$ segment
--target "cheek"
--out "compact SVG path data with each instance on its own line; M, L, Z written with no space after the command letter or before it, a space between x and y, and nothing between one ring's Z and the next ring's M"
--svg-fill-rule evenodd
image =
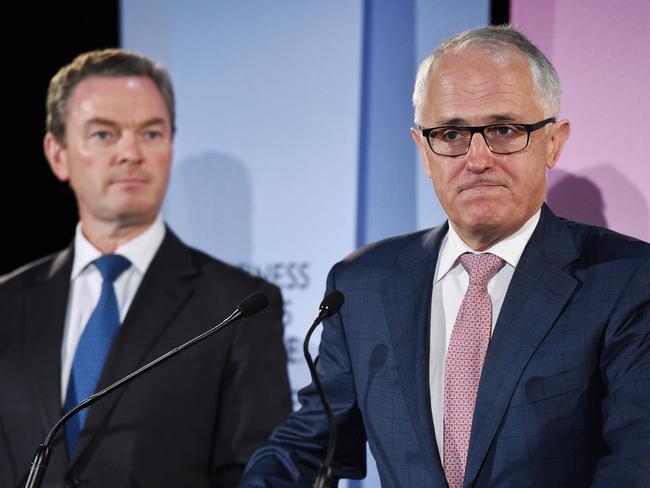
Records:
M459 171L454 171L454 167L442 167L438 166L432 173L431 177L435 192L442 204L443 203L452 200L456 193L455 189L457 185L456 182Z
M155 186L156 193L163 193L166 191L169 181L171 169L171 153L157 155L159 156L154 159L154 165L151 171L157 183Z
M87 164L83 161L77 161L76 164L70 166L70 183L73 188L78 191L93 191L101 186L101 177L97 174L97 169L93 165Z
M160 174L168 175L170 173L171 167L172 154L171 149L163 152L156 154L154 161L155 161L156 169Z
M71 168L71 183L75 189L86 194L86 198L100 198L107 195L111 191L108 183L113 170L111 163L110 157L106 155L99 156L93 152L91 155L85 155L80 152L74 162Z
M546 168L544 163L529 161L525 164L529 164L528 171L511 172L511 178L517 194L523 199L529 199L540 194L545 192L546 186Z
M148 148L145 154L145 161L149 162L156 170L161 172L168 171L171 165L172 155L172 149L170 145L160 145L160 146Z

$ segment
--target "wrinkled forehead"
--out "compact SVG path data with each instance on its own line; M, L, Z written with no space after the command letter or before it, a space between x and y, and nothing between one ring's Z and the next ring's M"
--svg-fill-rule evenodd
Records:
M443 72L453 71L465 75L472 72L477 73L481 72L506 75L515 72L521 77L520 82L528 84L533 84L531 69L528 60L523 53L510 46L484 46L470 46L451 49L442 53L430 67L429 80Z
M542 112L533 83L527 59L515 50L501 50L477 48L444 53L431 68L428 81L426 101L423 108L423 122L428 124L446 122L452 120L475 124L483 120L505 119L509 118L524 119L535 116Z

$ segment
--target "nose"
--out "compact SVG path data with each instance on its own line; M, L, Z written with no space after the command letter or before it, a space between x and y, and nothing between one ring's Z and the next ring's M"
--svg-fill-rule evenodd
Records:
M466 157L466 166L468 170L474 173L481 173L492 166L493 153L490 150L482 133L473 133L470 143L470 147Z
M128 133L124 133L121 141L120 148L119 157L118 159L120 164L138 164L142 162L144 158L143 153L140 146L140 142L135 134Z

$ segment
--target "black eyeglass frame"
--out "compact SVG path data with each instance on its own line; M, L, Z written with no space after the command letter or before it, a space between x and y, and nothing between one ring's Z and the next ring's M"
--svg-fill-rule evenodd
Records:
M525 150L528 146L530 139L530 133L542 128L548 124L556 122L556 117L550 117L539 122L531 124L513 123L499 123L482 126L463 126L451 125L439 126L431 128L425 128L418 126L423 136L426 140L432 152L437 155L447 157L457 157L462 156L468 153L470 149L472 139L474 134L480 133L484 140L489 150L493 153L503 155L514 154ZM484 131L488 128L502 126L510 126L514 126L523 127L527 133L527 138L525 146L517 151L507 152L502 152L494 151L490 145L485 135ZM470 131L470 136L468 145L466 151L460 154L450 155L443 154L436 152L433 148L429 135L432 131L442 129L461 129Z

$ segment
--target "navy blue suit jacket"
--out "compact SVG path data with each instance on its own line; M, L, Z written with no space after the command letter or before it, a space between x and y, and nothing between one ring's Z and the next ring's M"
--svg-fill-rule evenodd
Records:
M538 225L517 265L497 322L484 365L475 410L465 478L465 487L586 486L650 487L650 245L613 232L559 219L545 205ZM444 227L386 240L358 251L334 267L328 279L328 289L338 289L347 297L343 309L324 325L318 365L340 430L334 466L338 477L364 477L366 439L377 462L383 487L447 487L435 440L428 387L431 290L439 245L448 228ZM252 458L240 487L310 486L324 456L328 427L315 389L310 385L300 393L301 406Z

